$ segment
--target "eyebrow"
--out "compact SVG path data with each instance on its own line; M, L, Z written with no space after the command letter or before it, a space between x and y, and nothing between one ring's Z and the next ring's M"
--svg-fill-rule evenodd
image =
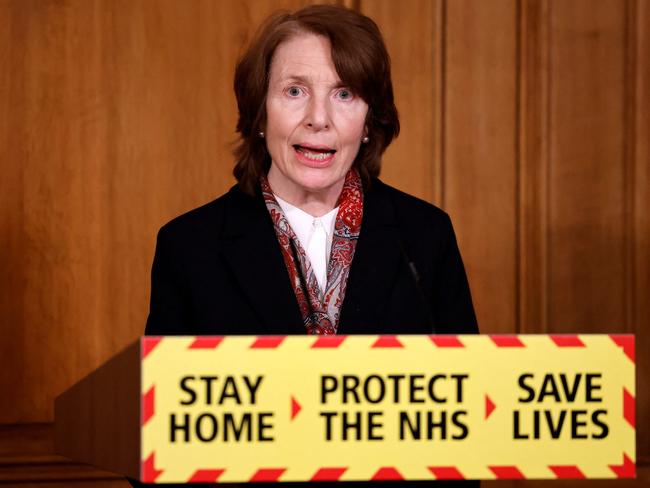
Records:
M310 78L299 75L288 75L281 78L281 82L295 82L308 85L310 82ZM332 88L343 88L349 86L340 80Z

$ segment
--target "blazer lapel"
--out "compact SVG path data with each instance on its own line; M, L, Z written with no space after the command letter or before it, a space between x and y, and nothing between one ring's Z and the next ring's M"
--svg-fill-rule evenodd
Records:
M383 183L375 179L372 186L364 195L364 212L361 230L350 272L338 330L339 334L355 334L372 333L381 321L382 306L388 300L403 258L400 250L398 221L393 204L382 188Z
M235 281L245 295L267 333L277 335L306 334L301 316L271 220L261 195L249 196L236 187L231 190L231 203L226 214L223 228L221 254Z

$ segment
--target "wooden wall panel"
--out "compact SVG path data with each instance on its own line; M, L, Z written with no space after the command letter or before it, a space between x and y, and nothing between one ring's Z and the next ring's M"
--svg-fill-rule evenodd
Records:
M480 326L483 332L506 332L516 330L516 263L517 175L516 160L517 94L517 11L515 1L505 0L486 2L464 0L446 3L445 74L444 111L443 206L453 218L469 277Z
M617 0L596 2L576 0L570 2L558 1L551 3L550 15L552 28L550 46L551 65L549 181L549 329L556 331L625 331L625 283L627 270L624 259L626 234L631 230L625 226L625 180L627 160L624 153L625 67L625 4Z
M12 39L23 36L26 28L26 17L15 14L16 6L12 3L0 2L0 19L13 19L7 24L8 28L0 29L0 166L1 172L0 187L0 332L2 339L0 343L0 385L11 392L8 396L9 400L0 404L3 413L18 408L27 408L25 402L30 386L24 382L23 372L14 351L21 346L25 332L24 324L20 319L25 285L22 273L25 268L25 257L22 249L25 238L22 227L23 209L21 198L21 192L23 176L22 165L29 149L24 143L24 133L25 101L20 92L20 88L25 84L25 73L14 70L24 55Z
M518 236L518 295L518 332L533 333L548 330L548 275L547 271L548 245L548 193L549 159L548 148L550 71L549 48L550 22L548 0L532 0L521 3L519 15L519 123L518 138L519 158L518 185L519 189Z
M378 23L387 43L392 62L392 75L397 107L400 114L401 134L388 149L383 160L381 178L387 182L423 199L440 203L442 184L440 142L441 92L442 24L442 2L427 0L406 0L398 2L390 0L371 0L362 2L359 9Z

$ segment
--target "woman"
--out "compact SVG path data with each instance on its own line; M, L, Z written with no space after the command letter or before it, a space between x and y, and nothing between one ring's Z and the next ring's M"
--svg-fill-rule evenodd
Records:
M478 331L469 288L449 217L438 208L388 186L377 179L382 154L400 129L393 98L389 58L379 31L372 20L355 12L336 6L311 6L294 13L275 16L264 25L236 68L235 87L239 111L238 131L241 137L234 174L239 182L227 194L166 224L159 233L152 273L151 309L145 333L158 335L243 334L347 334L474 333Z

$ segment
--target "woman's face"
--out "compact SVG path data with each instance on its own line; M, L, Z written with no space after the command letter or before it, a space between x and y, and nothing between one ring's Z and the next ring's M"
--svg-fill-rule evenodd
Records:
M271 62L269 85L266 103L267 121L265 132L267 147L272 159L269 181L275 193L290 201L299 201L307 194L319 193L337 198L342 188L344 179L356 156L366 131L365 122L368 106L361 98L342 85L332 61L329 40L325 37L305 33L296 35L278 46Z

